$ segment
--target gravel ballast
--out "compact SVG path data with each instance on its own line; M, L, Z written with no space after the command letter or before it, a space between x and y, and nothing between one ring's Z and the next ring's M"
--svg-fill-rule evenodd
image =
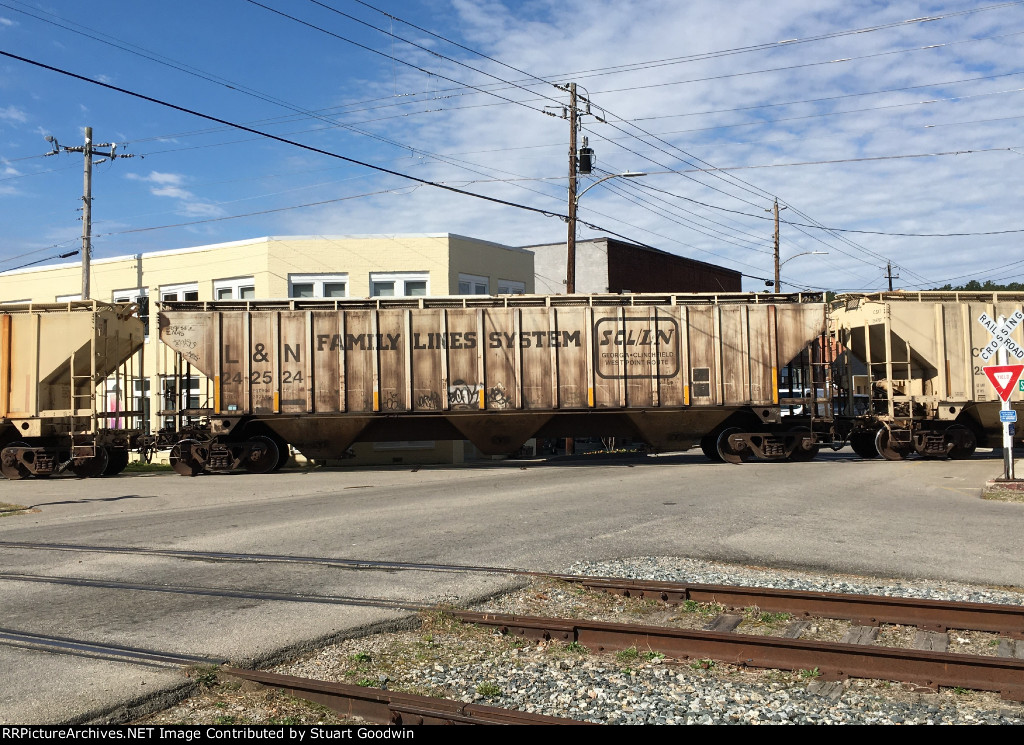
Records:
M671 661L644 649L596 654L577 645L539 643L498 636L488 629L464 627L443 613L423 614L421 629L347 640L272 669L278 673L378 687L609 724L1024 724L1024 706L993 694L955 689L917 691L887 681L849 680L839 684L822 684L814 670L788 672L752 669L709 660ZM1012 588L976 587L937 581L884 579L729 565L692 559L640 557L622 560L574 564L567 573L711 584L725 584L1024 605L1024 593ZM591 592L570 584L541 580L476 606L476 610L523 615L567 616L698 628L716 609L670 606L656 601L631 599ZM175 708L149 718L146 722L204 724L202 712L232 710L234 723L261 722L260 714L244 704L245 696L259 695L220 686ZM994 655L991 636L951 631L951 651ZM810 630L823 638L835 632L826 620ZM751 627L771 626L771 620L748 614ZM889 636L902 636L899 626ZM311 721L296 713L297 721Z

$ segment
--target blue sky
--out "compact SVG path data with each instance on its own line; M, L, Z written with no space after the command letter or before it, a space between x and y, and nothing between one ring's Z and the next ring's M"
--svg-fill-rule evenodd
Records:
M521 3L492 0L287 0L151 3L0 0L0 52L0 90L0 272L77 250L81 233L82 155L66 152L46 158L48 134L64 146L81 146L84 127L134 157L96 165L93 180L93 248L95 258L276 235L323 235L452 232L517 246L565 240L568 124L561 116L570 81L593 103L580 132L597 152L598 172L580 180L581 191L606 173L643 172L646 177L603 181L580 198L580 239L608 233L742 271L745 289L761 290L773 271L771 206L776 197L782 206L783 289L877 290L887 288L886 264L893 263L896 288L927 289L950 282L1024 280L1024 214L1024 138L1017 133L1024 114L1024 2L714 1L539 0ZM35 62L299 144L281 142L41 67ZM528 208L524 209L436 188L432 182Z

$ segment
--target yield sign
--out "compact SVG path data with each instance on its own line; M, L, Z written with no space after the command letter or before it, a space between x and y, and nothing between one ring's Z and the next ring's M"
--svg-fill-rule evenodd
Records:
M1001 366L987 366L982 368L995 388L1001 400L1008 401L1014 386L1024 370L1024 365L1005 365Z

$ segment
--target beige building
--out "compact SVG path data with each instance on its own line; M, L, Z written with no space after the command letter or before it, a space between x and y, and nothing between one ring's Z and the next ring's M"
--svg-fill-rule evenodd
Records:
M407 235L269 237L92 260L90 295L95 300L139 302L142 316L148 320L150 301L240 299L259 299L534 293L534 255L530 251L452 234L413 234ZM0 273L0 303L51 303L81 299L82 265L78 262ZM132 409L144 411L151 432L165 425L158 412L171 406L196 407L203 405L205 381L194 379L187 397L167 388L167 379L160 375L160 346L147 337L143 363L146 380L135 380ZM409 443L357 444L356 451L360 463L427 462L459 462L463 457L463 443Z

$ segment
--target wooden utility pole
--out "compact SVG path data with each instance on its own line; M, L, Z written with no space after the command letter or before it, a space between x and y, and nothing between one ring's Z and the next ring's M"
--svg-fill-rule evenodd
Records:
M774 201L774 286L773 291L777 293L781 291L780 282L780 237L779 214L779 206L777 198Z
M888 289L891 293L893 290L893 279L899 278L899 275L893 275L891 262L887 262L887 269Z
M134 157L132 155L116 153L117 145L113 143L92 144L92 127L84 127L85 141L82 147L61 147L54 137L46 136L47 141L51 143L53 150L46 155L54 155L62 150L66 152L82 152L84 157L83 215L82 250L82 290L81 295L83 300L90 299L91 251L91 233L92 169L94 156L102 156L95 164L101 163L108 159L112 161L118 158ZM98 148L109 148L109 151L99 151Z
M92 127L85 127L85 142L82 150L84 154L83 220L82 255L82 300L90 299L91 253L91 226L92 158L93 154L92 139Z
M570 123L569 158L568 213L567 248L566 294L575 294L576 244L577 186L578 155L577 150L577 131L578 123L577 100L577 89L575 83L569 83L569 101L568 116Z

